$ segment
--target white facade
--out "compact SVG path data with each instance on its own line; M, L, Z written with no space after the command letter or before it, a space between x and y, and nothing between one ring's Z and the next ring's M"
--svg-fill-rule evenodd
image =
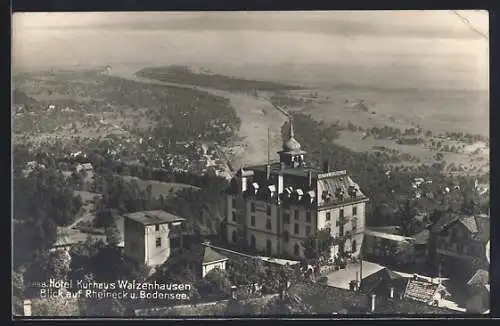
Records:
M227 238L229 242L236 243L243 238L249 247L253 246L259 251L267 251L269 246L271 250L265 254L275 255L284 254L299 258L303 258L303 248L301 244L308 236L319 230L329 228L333 237L337 237L342 235L349 236L344 246L345 251L354 251L354 255L358 255L362 243L365 226L365 208L366 202L352 203L328 209L297 206L290 206L286 208L275 204L257 200L250 200L244 201L244 209L235 208L232 204L239 200L236 195L227 195L227 204L228 219L227 228ZM344 221L343 232L341 235L340 217L342 213ZM332 256L336 255L338 248L333 247Z
M130 219L125 218L124 237L124 255L127 257L151 267L157 266L163 264L173 252L181 248L182 244L182 238L180 237L174 239L170 239L170 223L163 223L151 225L145 225Z
M226 260L216 261L217 262L204 263L202 266L202 278L204 278L208 273L214 269L225 270L226 270L226 268L227 258Z

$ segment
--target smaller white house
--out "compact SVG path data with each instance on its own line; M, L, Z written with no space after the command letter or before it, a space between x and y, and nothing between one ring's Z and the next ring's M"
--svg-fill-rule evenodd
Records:
M184 256L188 268L195 272L198 277L203 278L211 271L215 269L226 270L228 258L214 249L207 243L204 243L199 245L193 245L190 250L187 251Z

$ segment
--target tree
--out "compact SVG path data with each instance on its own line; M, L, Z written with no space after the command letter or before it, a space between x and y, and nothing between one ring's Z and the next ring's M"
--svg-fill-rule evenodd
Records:
M334 243L334 239L330 233L328 229L323 229L309 236L302 242L302 246L304 249L304 256L308 259L312 260L317 261L321 259L328 260L331 255L331 250Z
M115 247L119 245L122 240L122 238L121 233L116 224L116 220L108 226L105 231L106 236L106 240L108 244L109 245Z
M403 207L399 210L396 216L397 222L404 237L405 236L410 236L420 231L420 226L419 220L415 219L416 211L415 207L410 200L406 200Z
M64 280L66 279L70 271L71 263L71 257L69 253L65 250L56 250L49 255L49 265L48 263L50 275L54 277L55 279Z
M13 272L12 277L12 288L13 294L12 292L13 302L13 311L15 315L23 315L23 301L25 289L24 278L24 267Z
M79 316L80 314L78 302L78 299L71 295L71 293L64 288L60 288L60 295L41 298L36 298L32 300L32 312L33 316L45 316L49 317L56 316L62 316L66 317L73 316Z
M221 270L213 269L205 276L205 280L211 285L213 292L211 293L218 293L224 296L228 296L231 292L231 288L232 284L227 273L227 272Z

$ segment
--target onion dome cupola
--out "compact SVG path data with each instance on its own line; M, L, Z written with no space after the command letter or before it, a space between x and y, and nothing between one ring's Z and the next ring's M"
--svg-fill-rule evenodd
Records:
M304 166L304 155L307 153L301 149L301 144L295 139L294 134L294 128L293 121L294 120L290 119L289 126L289 138L283 142L283 146L282 151L279 152L280 158L280 162L285 164L285 166L290 167L300 167Z

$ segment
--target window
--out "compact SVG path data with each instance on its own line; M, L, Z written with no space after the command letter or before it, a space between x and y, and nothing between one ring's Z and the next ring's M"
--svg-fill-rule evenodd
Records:
M352 223L352 232L355 233L357 229L357 224L354 220Z
M232 212L232 221L235 222L236 222L236 212Z
M290 214L286 213L284 213L283 216L283 223L286 224L290 224Z
M326 215L326 221L330 221L331 219L331 212L327 212Z
M236 199L234 198L232 198L232 207L235 208L236 206Z
M353 206L352 209L352 215L355 216L357 215L357 206Z
M155 224L155 230L157 233L160 229L160 228L159 224Z
M339 216L341 219L344 218L344 209L340 209L339 212Z
M266 228L267 230L271 230L272 229L271 220L272 219L267 219L266 222Z
M156 248L160 248L162 245L161 239L162 238L158 237L156 239Z
M271 206L268 205L267 208L267 215L270 216L271 216Z
M299 225L300 224L296 223L294 225L294 234L299 234Z
M336 220L335 223L337 227L341 224L340 223L339 220Z
M306 236L309 236L311 232L311 227L310 226L306 226Z
M237 234L235 230L233 230L232 235L232 240L234 243L237 242Z
M253 214L251 217L251 226L255 226L255 217Z
M311 212L309 211L307 212L306 213L306 223L311 223Z
M298 244L295 244L294 249L294 254L295 256L299 256L300 254L300 248Z
M299 211L297 210L295 210L295 215L294 213L295 217L295 220L299 220Z
M287 230L285 230L283 234L284 241L287 243L289 242L289 234Z
M251 243L250 245L252 249L255 249L256 247L256 240L254 235L252 235L251 238Z
M457 243L457 252L458 254L462 254L466 252L464 252L464 247L462 243Z
M352 243L351 247L352 251L352 252L356 252L357 250L357 245L356 240L353 240Z
M255 203L251 203L251 212L255 212L256 210Z

